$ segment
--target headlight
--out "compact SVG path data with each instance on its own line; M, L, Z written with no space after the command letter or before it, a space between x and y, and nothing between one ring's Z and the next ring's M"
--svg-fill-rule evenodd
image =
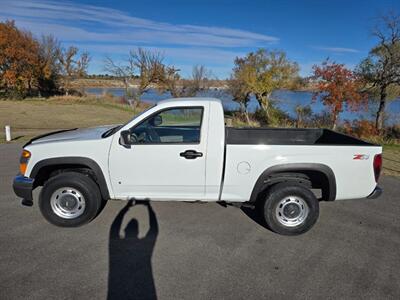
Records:
M28 162L31 156L31 153L29 151L25 150L23 150L23 151L20 158L20 166L19 168L21 175L25 175L25 174L27 167Z

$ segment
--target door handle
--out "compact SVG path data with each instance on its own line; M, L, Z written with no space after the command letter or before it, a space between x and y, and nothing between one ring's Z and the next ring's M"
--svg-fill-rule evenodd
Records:
M185 152L181 152L180 155L180 156L185 158L188 159L195 159L199 157L202 157L203 155L203 153L195 151L196 150L187 150Z

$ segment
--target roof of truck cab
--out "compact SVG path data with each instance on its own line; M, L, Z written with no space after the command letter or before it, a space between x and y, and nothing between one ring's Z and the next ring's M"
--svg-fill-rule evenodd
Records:
M164 100L158 102L158 104L164 104L174 102L178 102L176 101L183 102L205 102L203 101L210 102L215 102L221 104L221 100L217 99L218 98L204 97L183 97L181 98L172 98Z

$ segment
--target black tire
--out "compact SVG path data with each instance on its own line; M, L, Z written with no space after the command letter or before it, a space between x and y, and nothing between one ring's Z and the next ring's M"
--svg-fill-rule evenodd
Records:
M102 198L97 184L89 177L81 173L75 172L65 172L52 177L44 184L39 197L39 207L42 214L48 222L54 225L62 227L77 227L86 224L95 218L101 211L105 204ZM54 192L65 187L69 187L75 189L84 197L85 207L79 216L70 219L64 218L56 214L51 205L51 198Z
M284 235L297 235L302 234L311 229L318 219L319 213L319 203L313 192L305 186L294 183L280 183L273 186L267 191L265 199L261 208L263 218L269 228L276 233ZM297 216L296 211L300 214L304 211L308 211L308 213L304 213L303 218L294 219L291 224L286 217L284 211L288 213L288 214L295 213L294 216ZM292 210L286 203L292 202ZM295 197L291 197L288 201L290 195ZM287 206L287 210L283 209ZM306 206L302 204L305 202ZM301 222L298 224L295 222Z

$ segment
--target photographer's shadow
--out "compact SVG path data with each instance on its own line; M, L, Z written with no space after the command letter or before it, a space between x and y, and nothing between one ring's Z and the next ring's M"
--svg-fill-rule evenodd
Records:
M110 229L109 244L109 266L108 289L108 299L156 299L156 293L152 271L151 259L155 243L158 233L158 223L154 212L149 202L136 202L137 205L145 205L148 210L150 227L146 235L142 238L138 238L139 230L139 225L136 219L130 220L125 229L125 237L120 237L120 232L124 216L133 205L133 201L129 201L125 207L120 211L114 220Z

